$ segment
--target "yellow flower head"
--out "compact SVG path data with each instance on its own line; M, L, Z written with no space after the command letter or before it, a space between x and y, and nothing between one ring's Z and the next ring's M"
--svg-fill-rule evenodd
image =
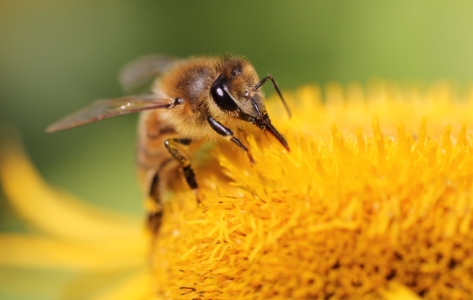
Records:
M377 82L365 90L356 84L343 88L336 84L329 85L322 94L317 87L304 87L287 96L294 115L289 121L276 100L269 108L273 122L287 139L291 149L290 153L265 134L248 134L247 140L256 163L251 165L243 154L222 144L208 151L195 170L199 179L201 205L197 204L195 194L182 183L182 189L173 190L171 200L165 204L162 226L156 235L148 234L148 268L121 285L120 293L112 288L100 299L150 299L154 296L160 299L286 299L335 298L414 299L418 297L464 299L473 296L473 205L472 197L473 161L470 129L473 118L473 97L457 98L449 85L440 83L422 91L416 88L401 89L394 85ZM116 220L110 226L93 234L115 237L104 243L75 232L95 223L74 227L69 240L67 231L60 232L61 240L97 248L97 258L102 257L107 246L118 250L131 248L132 240L143 241L143 235L129 231L138 226ZM11 175L24 161L20 159L16 163L2 164L2 176L7 194L24 215L30 209L17 204L34 199L32 194L19 195L22 187L37 179L23 180L20 186ZM126 253L116 252L105 266L98 259L83 268L109 267L130 260L133 255L144 255L139 248ZM0 247L0 263L17 265L30 258L13 252L23 244L17 243L11 246L6 260L4 247ZM55 221L59 200L56 199L45 217ZM68 253L60 249L50 252L53 258ZM45 231L62 231L49 224ZM122 230L128 232L125 239L116 234ZM92 219L110 219L92 214ZM77 215L88 215L81 208ZM114 233L113 224L121 227Z

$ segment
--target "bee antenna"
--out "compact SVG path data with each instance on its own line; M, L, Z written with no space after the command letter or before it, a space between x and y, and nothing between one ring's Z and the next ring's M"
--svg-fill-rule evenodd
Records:
M283 97L281 92L276 82L272 76L272 75L269 74L265 77L258 83L256 85L253 89L253 91L257 90L258 89L267 82L268 79L270 79L275 89L283 103L288 114L289 118L291 118L291 113L289 108L286 102Z

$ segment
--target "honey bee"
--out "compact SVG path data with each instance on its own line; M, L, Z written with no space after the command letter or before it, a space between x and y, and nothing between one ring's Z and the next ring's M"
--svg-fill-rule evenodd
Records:
M148 227L156 233L160 225L162 214L162 192L165 180L170 180L167 175L178 167L182 172L189 187L197 192L198 184L189 158L184 151L192 142L223 139L235 144L246 153L250 162L255 163L250 151L234 132L249 124L269 133L284 147L289 151L288 143L272 124L264 104L264 96L260 87L270 80L290 116L290 111L273 77L269 75L260 80L253 66L243 57L227 55L220 57L199 57L182 60L156 55L143 58L129 64L122 73L121 82L125 89L131 89L149 79L155 78L151 94L126 97L99 101L53 124L47 128L48 133L63 130L120 115L141 112L138 129L137 161L138 175L145 191L155 203L156 209L148 214Z

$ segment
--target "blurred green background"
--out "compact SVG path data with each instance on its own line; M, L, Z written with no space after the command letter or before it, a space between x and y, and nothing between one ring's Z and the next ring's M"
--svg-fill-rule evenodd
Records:
M139 216L142 212L142 200L135 180L134 161L136 115L125 116L55 134L45 134L44 129L51 123L99 98L117 97L122 95L117 79L118 72L125 63L144 54L160 53L186 57L193 55L215 55L226 52L245 55L261 74L272 73L282 89L293 89L308 82L322 84L334 80L345 84L352 81L364 83L371 78L427 82L445 78L463 84L473 82L473 1L378 1L372 0L350 1L195 1L93 0L71 1L49 0L0 0L0 121L3 136L8 131L4 125L13 126L20 132L25 148L45 179L54 186L67 191L86 201ZM0 228L4 231L18 230L20 223L6 203L4 197L0 195Z
M270 1L188 1L84 0L80 1L36 0L3 1L0 6L0 123L15 126L21 134L26 150L48 182L87 201L139 215L142 210L141 197L135 180L134 157L136 116L126 116L63 132L48 135L44 131L47 125L99 98L116 97L122 95L117 79L118 70L126 63L144 54L161 53L185 57L192 55L215 55L226 52L245 55L261 74L272 73L282 89L293 89L300 85L313 82L321 84L334 80L344 84L353 81L364 83L371 77L425 82L441 79L449 79L461 83L470 83L473 77L473 1L467 1ZM8 230L15 228L17 223L3 200L1 206L1 227Z

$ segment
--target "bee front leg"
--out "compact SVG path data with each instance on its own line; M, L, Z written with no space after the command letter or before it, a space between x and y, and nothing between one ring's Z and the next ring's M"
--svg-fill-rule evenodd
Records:
M180 163L183 169L184 175L187 182L191 189L197 190L198 186L196 179L195 174L193 170L189 159L180 152L178 148L178 144L184 145L188 145L193 141L189 139L183 139L175 138L173 139L168 139L164 140L164 144L166 148L175 160L176 160Z
M212 117L208 115L207 119L212 129L220 135L226 138L230 141L231 141L237 145L243 150L246 152L250 162L252 164L255 162L250 152L246 146L244 146L242 142L234 135L233 131L216 120Z

